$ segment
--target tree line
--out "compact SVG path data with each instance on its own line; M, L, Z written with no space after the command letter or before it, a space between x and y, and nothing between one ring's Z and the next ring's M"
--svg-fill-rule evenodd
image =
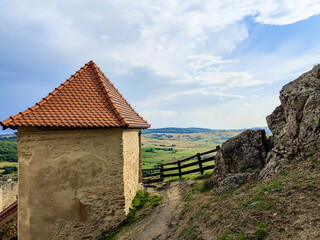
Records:
M18 161L17 150L17 145L16 138L11 138L7 139L0 139L0 162L16 162Z

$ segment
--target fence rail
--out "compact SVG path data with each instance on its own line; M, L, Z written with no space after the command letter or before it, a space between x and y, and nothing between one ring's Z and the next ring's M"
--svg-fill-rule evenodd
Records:
M18 204L16 200L14 203L13 203L2 211L1 213L0 211L0 220L1 220L12 213L13 212L17 210L18 206Z
M220 146L217 146L216 149L201 153L188 157L177 160L178 161L163 164L159 164L158 167L150 169L143 169L143 173L148 172L150 173L143 174L143 182L146 183L156 182L163 181L165 177L172 177L179 176L180 178L184 175L199 172L203 174L205 170L213 169L214 168L214 164L207 166L203 166L203 163L206 163L210 161L214 161L214 156L208 157L202 159L202 157L211 153L217 152L220 148ZM198 165L200 166L198 168L186 171L181 171L184 169L190 167L195 166ZM197 161L190 163L184 164L182 165L181 163L194 159L196 157ZM178 169L178 173L169 173L165 173L169 171L174 171ZM164 168L164 166L168 166L171 165L179 165L177 166L166 168ZM157 178L153 178L157 176L160 176ZM158 171L156 172L153 171Z

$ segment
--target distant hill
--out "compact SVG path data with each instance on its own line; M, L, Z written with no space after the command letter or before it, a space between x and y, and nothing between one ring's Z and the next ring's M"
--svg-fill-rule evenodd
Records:
M0 162L17 162L17 141L17 136L13 134L7 134L5 135L0 135Z
M6 140L13 139L17 139L17 136L14 134L0 134L0 140Z
M247 129L218 129L198 128L193 128L195 127L187 128L181 128L170 127L166 128L160 128L148 129L142 130L142 134L164 133L176 133L180 134L195 133L209 133L226 132L230 131L235 132L242 132L246 130ZM268 135L271 135L272 134L268 127L257 127L249 129L264 129Z
M242 132L246 130L247 129L218 129L198 128L194 127L186 128L169 127L165 128L156 128L146 129L142 130L142 134L162 133L177 133L181 134L196 133L209 133L226 132L230 131L235 132ZM0 140L7 139L14 139L18 137L14 134L0 134ZM272 134L268 127L255 127L249 129L264 129L268 135Z

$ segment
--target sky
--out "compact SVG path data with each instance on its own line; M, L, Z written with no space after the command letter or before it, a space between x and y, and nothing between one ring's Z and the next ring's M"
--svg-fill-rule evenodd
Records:
M320 62L320 1L306 0L205 0L201 1L165 0L141 0L137 1L121 0L53 0L49 1L31 0L10 0L1 5L0 13L0 121L32 106L61 84L90 60L94 61L128 101L154 128L167 127L201 127L215 129L232 129L267 126L265 119L279 103L279 92L282 86L298 77Z

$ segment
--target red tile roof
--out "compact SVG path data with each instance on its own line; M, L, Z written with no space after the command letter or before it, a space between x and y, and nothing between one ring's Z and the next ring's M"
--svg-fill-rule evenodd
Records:
M22 126L66 127L85 128L108 127L137 128L147 128L151 125L145 121L130 105L94 62L91 61L86 64L78 71L38 103L24 111L1 122L0 123L4 128L16 128Z

